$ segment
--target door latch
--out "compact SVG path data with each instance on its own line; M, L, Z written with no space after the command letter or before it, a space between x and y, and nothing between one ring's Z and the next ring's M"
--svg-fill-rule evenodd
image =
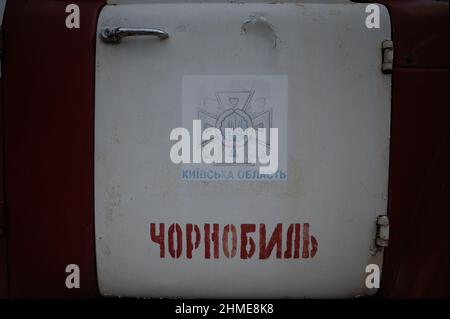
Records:
M163 30L152 28L127 28L118 27L114 28L105 28L101 30L100 37L105 43L110 43L119 44L124 37L135 36L155 36L162 40L169 38L169 34Z
M382 43L382 72L385 74L391 74L393 69L394 51L393 45L393 41L391 40L384 40Z

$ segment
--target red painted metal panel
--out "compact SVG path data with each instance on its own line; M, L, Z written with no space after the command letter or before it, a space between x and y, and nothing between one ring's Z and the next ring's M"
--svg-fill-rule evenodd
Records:
M389 200L389 213L391 232L389 247L386 249L380 296L390 298L448 298L448 247L449 243L448 230L449 211L448 206L448 136L449 132L448 111L448 22L449 6L448 2L427 0L381 0L377 1L387 6L391 16L395 55L394 60L391 141ZM362 0L354 2L373 2Z
M6 238L7 227L4 194L4 187L3 183L4 179L3 147L3 112L2 89L2 80L0 76L0 299L8 298L8 279L7 256L7 236Z
M10 280L10 298L41 298L56 297L60 298L91 297L98 295L95 264L93 209L93 134L94 100L95 35L97 17L104 1L76 1L80 7L81 29L66 29L65 24L65 6L74 1L61 1L45 0L36 1L14 0L9 2L5 12L4 65L5 176L6 198L9 229L8 239ZM65 285L65 266L72 263L78 264L81 271L81 289L67 289Z
M381 295L385 297L398 298L419 298L448 297L448 251L449 247L448 228L449 211L448 206L448 190L449 184L448 173L449 139L448 70L410 69L396 69L393 74L394 88L392 111L392 127L390 173L390 202L389 206L390 228L390 245L386 250Z
M391 21L394 44L394 62L396 67L431 68L448 68L448 60L449 48L448 41L449 33L448 24L449 6L448 2L429 0L384 0L374 1L370 0L364 1L354 1L357 2L376 2L384 4L388 9L391 16Z

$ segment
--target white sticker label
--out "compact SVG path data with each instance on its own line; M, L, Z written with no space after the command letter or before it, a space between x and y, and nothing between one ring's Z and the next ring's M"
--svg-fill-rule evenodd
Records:
M203 180L287 180L287 133L288 77L283 75L277 76L183 76L182 109L182 120L183 126L192 132L192 144L202 145L198 147L193 146L192 155L193 160L190 164L183 163L181 167L181 178L188 181ZM214 140L216 144L219 139L223 148L220 152L220 162L214 150L216 162L197 160L202 152L203 158L208 157L212 145L206 146ZM204 132L219 135L217 139L208 134L210 139L205 138Z

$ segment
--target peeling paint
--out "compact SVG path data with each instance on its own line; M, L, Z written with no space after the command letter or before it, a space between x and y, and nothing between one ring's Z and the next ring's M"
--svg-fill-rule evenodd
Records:
M188 25L182 24L180 26L179 24L176 28L176 31L179 32L187 32L188 30Z
M329 11L329 15L332 16L342 15L342 12L340 10L336 9L330 9Z
M250 34L265 38L266 39L273 43L273 47L276 48L278 43L280 39L278 37L275 29L273 25L268 21L266 17L258 14L254 14L249 17L246 21L244 21L241 27L241 35Z
M121 205L120 191L118 190L119 186L111 186L107 191L108 200L108 204L106 208L105 217L107 222L111 222L112 223L114 221L113 216L114 214L114 210Z
M113 137L113 142L114 144L118 144L120 143L120 139L118 134L116 132Z
M105 245L106 246L102 246L102 253L107 256L111 255L111 252L109 246Z

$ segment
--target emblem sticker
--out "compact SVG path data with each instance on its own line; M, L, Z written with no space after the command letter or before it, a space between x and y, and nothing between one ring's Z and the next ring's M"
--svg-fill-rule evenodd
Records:
M192 130L192 162L187 165L185 161L181 166L181 178L188 181L201 180L287 180L286 150L287 134L287 92L288 80L287 76L275 76L183 76L182 106L182 126ZM215 153L216 160L195 161L196 153L204 152L213 139L217 143L221 143L223 148L220 152L219 159ZM210 139L206 138L204 133L208 133Z

